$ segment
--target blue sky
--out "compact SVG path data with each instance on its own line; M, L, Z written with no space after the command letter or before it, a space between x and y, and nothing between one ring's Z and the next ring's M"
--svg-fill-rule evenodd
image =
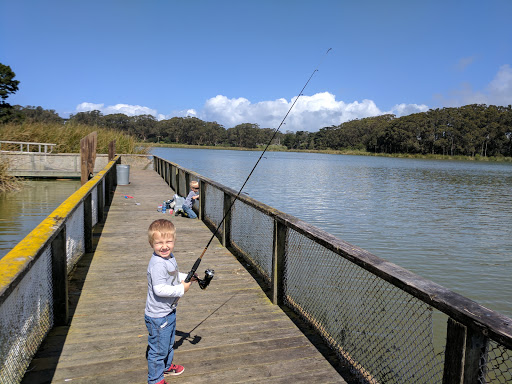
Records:
M20 83L20 90L6 100L10 103L53 109L63 117L82 111L97 109L104 113L151 114L160 119L187 115L218 122L227 128L246 122L259 124L263 128L276 128L314 69L321 65L281 129L314 131L349 120L388 113L399 116L430 109L478 103L501 105L512 105L512 0L465 1L327 0L180 1L164 0L45 0L0 0L0 62L11 67Z

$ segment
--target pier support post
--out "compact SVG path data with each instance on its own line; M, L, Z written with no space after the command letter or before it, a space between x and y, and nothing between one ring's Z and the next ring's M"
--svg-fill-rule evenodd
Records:
M286 249L287 227L274 219L274 233L272 263L272 274L271 278L272 290L272 303L275 305L283 305L284 285L284 272Z
M67 261L66 248L66 229L64 225L51 244L52 256L52 270L53 292L53 300L54 322L55 326L67 325L69 316L68 291Z
M105 179L102 179L97 185L97 215L98 215L97 219L98 223L104 223L105 204L103 191L104 189L104 185Z
M225 217L223 224L222 239L222 245L228 249L231 245L231 217L232 209L231 209L234 197L224 192L223 211L223 217Z
M466 339L466 327L463 325L450 318L449 317L447 327L447 336L443 379L442 384L460 384L462 378L464 367L464 359Z
M84 206L84 243L85 253L89 253L93 251L93 230L92 221L93 223L92 216L92 196L90 192L85 198L83 202Z
M204 221L205 204L206 190L206 183L201 180L199 182L199 193L200 197L199 200L199 214L198 216L201 221Z

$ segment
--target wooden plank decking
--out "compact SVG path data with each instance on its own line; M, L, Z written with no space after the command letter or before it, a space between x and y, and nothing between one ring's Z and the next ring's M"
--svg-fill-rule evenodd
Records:
M156 210L158 203L171 197L173 193L157 173L151 170L138 170L130 169L130 185L118 186L106 221L100 233L95 235L97 242L95 252L84 256L75 271L70 286L72 320L70 326L53 329L29 367L22 383L147 383L147 364L145 358L147 335L143 317L147 286L146 267L152 251L147 241L147 228L152 221L165 216ZM168 383L286 383L291 382L346 383L340 374L342 370L313 333L301 331L299 322L280 308L272 304L258 283L238 260L214 239L201 263L200 276L207 267L215 269L215 279L205 291L194 285L182 299L178 308L175 363L185 365L185 372L180 376L167 379ZM167 215L177 226L177 241L174 253L182 272L188 272L212 234L201 221ZM123 196L134 196L135 200Z

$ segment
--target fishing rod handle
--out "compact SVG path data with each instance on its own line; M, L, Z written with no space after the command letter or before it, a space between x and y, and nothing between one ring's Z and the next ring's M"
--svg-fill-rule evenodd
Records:
M186 283L190 282L190 281L194 275L198 268L200 263L201 263L201 258L198 258L194 264L192 268L188 274L185 280Z

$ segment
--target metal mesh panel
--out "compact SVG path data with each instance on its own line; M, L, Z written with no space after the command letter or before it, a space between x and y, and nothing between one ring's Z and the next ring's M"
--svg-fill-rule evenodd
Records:
M53 309L51 257L51 247L48 246L23 279L0 307L0 383L16 383L20 382L33 356L44 338L53 325Z
M67 266L68 273L70 271L78 260L85 252L84 225L84 208L83 202L78 205L76 210L72 213L66 222L66 244Z
M274 227L273 218L246 204L237 199L231 210L231 243L234 247L239 249L245 256L249 258L260 271L265 279L270 283L272 270L273 234Z
M288 234L284 284L285 294L285 302L318 330L340 357L355 367L354 372L362 382L381 383L427 383L442 382L443 356L435 354L433 342L432 311L429 306L405 292L330 251L295 231L290 230Z
M493 341L489 343L486 359L483 360L479 370L483 373L479 379L479 383L512 383L512 351L501 345Z
M220 190L208 184L206 186L206 196L204 210L205 210L204 215L214 226L218 226L223 219L224 193Z
M93 228L97 223L98 221L98 198L97 187L94 187L92 191L91 192L92 220L92 224Z

